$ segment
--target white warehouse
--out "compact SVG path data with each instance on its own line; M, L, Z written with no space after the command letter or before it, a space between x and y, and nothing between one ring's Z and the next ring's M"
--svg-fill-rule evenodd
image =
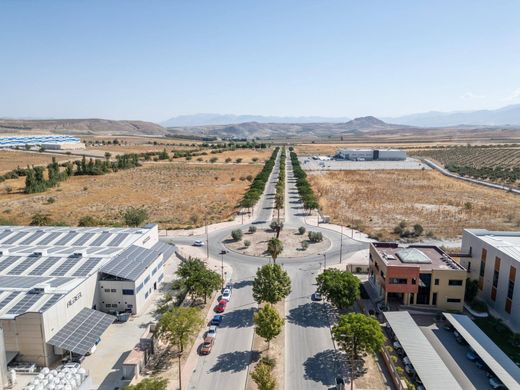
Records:
M158 289L163 279L164 264L173 256L176 247L159 241L157 225L147 225L142 228L75 228L53 227L0 227L0 326L3 330L7 362L17 356L18 360L36 363L41 366L48 366L66 354L83 355L93 347L99 337L116 318L111 314L124 312L138 314L142 312L154 291Z
M60 149L67 150L85 149L85 144L81 142L80 138L67 135L30 135L25 136L21 135L18 136L0 136L0 148L12 148L30 146L40 146L47 149L60 150Z
M402 150L398 149L338 149L336 155L340 158L353 161L370 161L374 160L383 161L402 161L406 160L407 156L406 152Z

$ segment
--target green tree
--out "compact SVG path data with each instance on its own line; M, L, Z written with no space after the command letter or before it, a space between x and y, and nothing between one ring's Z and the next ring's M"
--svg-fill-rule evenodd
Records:
M276 264L276 260L278 256L282 253L283 249L283 243L277 238L272 237L268 242L267 249L267 251L272 258L273 259L273 263Z
M172 346L175 346L180 353L184 352L184 347L192 334L202 326L203 322L199 308L187 307L174 307L169 311L165 312L158 322L157 327L157 333L160 338Z
M83 227L94 227L99 225L99 221L95 218L87 215L80 218L78 222L78 226Z
M349 313L340 316L337 324L333 326L332 331L333 337L340 347L346 354L351 366L356 368L350 370L351 374L351 388L353 388L353 384L355 377L355 372L361 372L359 364L363 364L363 360L360 358L363 353L376 353L382 348L385 342L385 337L381 329L381 326L375 318L359 313Z
M36 213L32 216L30 224L32 226L46 226L51 225L52 221L49 215L47 214L40 213Z
M222 281L219 274L211 270L210 271L202 260L195 258L190 258L182 262L181 262L176 273L180 277L181 283L185 287L186 292L196 297L202 297L206 303L207 296L221 287Z
M284 206L284 194L282 193L276 193L275 198L275 207L277 211L277 218L279 221L280 217L280 208L281 210ZM276 233L278 233L277 238L279 234L279 231Z
M261 337L267 341L269 350L270 345L270 341L280 334L284 323L284 321L271 303L267 303L264 307L260 308L254 316L255 328L255 332Z
M360 282L358 278L351 273L346 271L341 271L337 269L327 269L317 277L318 292L322 294L338 308L346 308L352 306L355 301L360 297Z
M123 214L124 223L128 226L135 227L142 225L146 220L149 216L145 208L139 207L140 208L132 207L128 207Z
M267 363L261 362L256 365L255 370L251 373L251 377L257 386L259 390L276 390L276 380L272 373L273 367Z
M470 303L474 300L478 293L478 282L479 281L468 278L466 279L465 292L465 298L464 296L466 302Z
M215 291L222 287L222 279L220 275L216 272L209 269L205 268L200 274L196 280L195 289L195 294L198 296L203 298L205 304L207 301L207 297L211 295Z
M236 241L240 241L242 239L243 235L243 233L241 229L234 229L231 233L232 238Z
M286 271L279 264L266 264L258 269L253 284L253 297L257 303L267 302L273 304L275 304L288 296L291 291L291 281Z
M164 378L147 378L142 380L142 381L135 385L130 385L123 388L129 390L166 390L167 386L168 380Z
M306 228L304 226L300 226L298 229L298 231L300 235L304 235L306 231Z

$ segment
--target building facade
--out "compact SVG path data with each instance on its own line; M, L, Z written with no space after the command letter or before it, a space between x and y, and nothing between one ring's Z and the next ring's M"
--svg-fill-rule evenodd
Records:
M111 314L125 312L138 315L146 308L154 291L158 289L164 274L164 264L173 256L175 248L158 240L158 229L156 225L148 225L142 228L123 229L119 228L8 227L1 227L0 232L0 325L4 333L5 348L10 356L18 355L18 359L47 366L68 352L80 354L85 352L85 345L77 346L70 344L74 339L87 339L85 335L77 338L69 329L74 322L82 323L82 319L94 318L92 328L101 334L115 318L99 312ZM105 325L96 327L97 323Z
M520 232L510 232L490 231L482 229L465 229L462 242L462 252L466 257L461 257L461 263L467 268L469 278L478 281L478 298L486 303L491 313L501 319L515 332L520 332L520 288L515 286L520 277L516 275L520 270Z
M381 161L402 161L406 160L407 156L406 152L402 150L396 149L338 149L336 155L340 158L353 161L370 161L374 160Z
M41 146L50 149L83 149L85 146L78 137L66 135L31 135L25 136L21 135L19 136L0 136L0 148L12 148L30 146Z
M466 270L452 259L438 247L417 245L402 247L395 243L371 243L369 253L369 280L379 296L386 303L393 303L405 305L420 305L433 307L440 310L448 310L461 311L463 307L465 290Z

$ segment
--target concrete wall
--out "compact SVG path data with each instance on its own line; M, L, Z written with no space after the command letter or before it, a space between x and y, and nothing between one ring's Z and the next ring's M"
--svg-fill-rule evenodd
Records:
M99 310L110 313L115 312L123 312L130 310L132 314L136 314L136 307L137 309L135 291L136 283L132 281L112 281L104 280L98 282L100 298L99 299ZM134 291L133 295L123 295L123 289Z
M447 311L462 311L464 302L465 286L466 278L467 276L465 271L459 270L432 270L432 279L430 301L431 303L434 295L432 294L437 293L437 308ZM449 280L456 280L461 281L462 285L458 286L449 285ZM460 302L448 302L448 299L458 299ZM435 279L439 279L439 285L435 285Z

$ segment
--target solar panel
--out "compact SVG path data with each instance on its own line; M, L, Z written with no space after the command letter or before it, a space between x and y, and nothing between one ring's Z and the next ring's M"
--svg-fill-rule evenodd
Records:
M92 257L94 258L90 258L81 265L73 274L73 276L87 276L91 270L92 271L103 259L104 258L96 257Z
M74 280L74 278L70 277L59 277L50 281L49 284L52 287L58 287L71 281L72 280Z
M87 242L94 236L95 236L95 233L83 233L79 239L74 243L74 245L81 246L85 244Z
M74 265L78 262L80 258L78 257L68 257L62 264L51 273L51 276L64 276L67 272L71 270Z
M54 240L61 235L62 235L62 232L53 232L51 233L50 233L44 238L39 242L39 245L47 245L51 243Z
M44 305L38 310L41 312L43 312L50 308L52 306L63 297L63 294L54 294L50 299L46 301Z
M70 321L51 338L48 343L59 348L82 355L85 355L92 347L108 327L114 321L114 317L98 311L87 308L84 308Z
M0 241L8 236L14 232L11 230L3 230L0 234Z
M22 257L16 256L11 256L9 257L8 257L0 263L0 271L4 271L4 270L12 265Z
M37 261L40 259L38 258L32 257L28 257L17 265L17 266L10 270L7 274L10 275L20 275L32 265Z
M30 233L28 232L20 232L7 239L3 244L12 244L20 240L24 237Z
M120 234L118 234L106 245L111 246L119 246L129 235L130 234L122 233Z
M5 298L0 302L0 310L2 309L8 304L17 296L18 296L19 292L12 292Z
M35 294L27 293L24 297L11 308L7 313L8 314L12 314L17 315L22 314L29 310L35 303L43 297L43 295L39 294Z
M78 234L79 233L74 232L70 232L68 233L58 241L54 244L57 245L66 245L70 243Z
M50 257L48 258L44 258L42 262L28 274L34 276L35 275L40 276L42 275L49 269L58 262L61 258L62 257Z
M47 281L51 278L45 277L18 276L0 276L0 288L19 288L21 289L26 288L30 288Z
M29 236L24 239L19 245L30 245L32 244L45 234L45 232L41 231L37 232L36 232Z
M102 272L119 277L131 280L137 280L147 267L153 263L160 255L160 253L146 248L135 246L131 246L114 258L111 262L101 269Z
M108 239L113 235L109 233L102 233L101 235L94 240L91 244L93 246L100 246Z

